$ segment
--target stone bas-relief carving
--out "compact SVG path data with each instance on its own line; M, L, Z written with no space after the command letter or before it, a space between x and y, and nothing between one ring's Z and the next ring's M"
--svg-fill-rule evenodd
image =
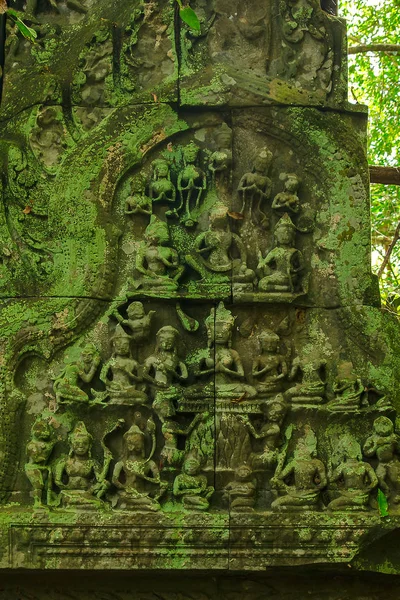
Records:
M31 2L39 39L28 53L24 43L9 49L2 126L0 229L1 354L0 483L0 568L17 567L63 569L251 569L326 561L350 563L361 547L398 526L400 477L397 412L398 330L388 314L379 310L369 265L369 229L363 115L344 103L341 51L344 24L320 11L313 1L293 3L194 1L202 29L196 34L174 17L171 3L114 4L82 0L82 4ZM62 61L54 56L55 31L63 48L73 48ZM26 73L26 91L16 100L17 70Z

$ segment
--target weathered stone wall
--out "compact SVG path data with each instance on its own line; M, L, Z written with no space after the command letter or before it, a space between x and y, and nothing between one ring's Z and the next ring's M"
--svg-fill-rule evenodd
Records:
M308 597L309 581L296 573L248 580L205 576L199 594L196 578L164 576L164 571L245 572L319 564L392 573L398 569L396 543L400 489L398 419L399 401L399 322L380 308L378 284L370 269L370 231L365 108L347 103L346 24L322 11L314 0L194 0L191 4L200 18L200 32L186 27L173 0L142 1L28 0L25 18L39 34L32 46L9 25L0 129L2 201L0 215L1 376L0 385L0 568L34 570L159 570L160 592L144 578L134 579L150 595L192 597L243 594L249 585L249 598L269 594L284 598L298 592ZM338 569L338 580L362 598L378 597L380 575L371 580L377 592ZM99 598L130 594L113 574L104 588L96 577ZM339 599L339 582L329 588L322 574L310 571L316 593ZM27 598L39 580L32 576Z

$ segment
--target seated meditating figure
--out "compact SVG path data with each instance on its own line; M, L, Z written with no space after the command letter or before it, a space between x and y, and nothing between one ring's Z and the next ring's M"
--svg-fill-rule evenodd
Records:
M106 479L110 460L106 460L102 467L93 459L91 453L93 438L88 432L84 423L79 421L69 437L70 443L70 450L68 455L61 458L57 463L54 470L54 482L61 491L59 497L61 505L66 507L75 506L92 509L102 506L101 499L105 494L110 484Z
M235 470L235 479L224 487L224 491L223 498L228 504L231 512L250 512L254 511L255 498L256 492L256 485L251 468L247 464L242 464Z
M156 338L156 345L154 354L147 358L144 364L143 371L143 378L153 384L155 388L155 397L153 403L153 408L157 413L162 423L166 419L175 415L175 410L174 401L178 401L181 395L181 390L176 387L176 382L181 383L186 382L188 375L188 371L185 363L180 360L178 354L177 343L179 336L179 332L174 328L170 326L164 326L158 332Z
M150 216L152 213L152 200L145 194L146 185L142 176L139 175L131 179L130 194L125 201L125 215L140 214L144 214Z
M180 265L178 254L171 246L169 228L167 224L154 215L152 215L150 222L145 231L144 235L145 241L139 246L136 257L136 270L144 276L142 280L136 283L136 287L151 288L162 291L162 288L172 291L177 289L179 284L179 280L183 273L184 267Z
M143 389L143 379L139 374L139 366L136 360L131 357L130 346L131 337L124 331L120 325L117 325L112 340L113 349L112 356L103 367L100 374L100 378L106 385L106 393L103 399L110 398L108 404L116 404L129 405L145 403L147 400L147 396Z
M191 511L206 511L209 507L211 497L215 490L213 486L208 486L207 480L206 476L201 474L201 463L194 457L187 457L183 464L182 473L175 478L173 486L173 494L175 498L181 501L184 508Z
M267 422L257 431L247 414L239 417L246 426L251 435L257 440L262 440L263 447L261 452L253 453L251 463L254 468L261 469L270 469L276 467L279 451L279 446L281 442L281 426L288 410L288 406L285 401L282 395L278 394L270 403L266 408Z
M150 197L153 203L174 204L176 199L176 189L170 178L170 170L169 163L164 159L155 159L152 164L152 179L149 184L148 189ZM166 216L178 216L178 211L174 207L166 212Z
M278 335L270 330L266 329L259 334L258 338L261 348L261 354L253 361L252 370L252 375L257 382L256 387L257 391L260 396L268 396L273 395L282 390L282 384L288 373L287 363L285 357L279 353L279 347L280 339Z
M296 228L287 213L277 222L274 231L276 246L263 258L261 253L259 253L259 261L257 269L257 273L259 277L258 290L263 292L278 293L288 293L292 294L300 291L300 273L303 269L303 258L301 252L294 247L296 234Z
M53 388L58 404L83 403L89 404L91 401L87 393L82 390L80 386L84 383L90 383L93 379L101 360L100 355L94 344L87 344L82 351L80 357L77 361L67 364L61 373L54 381Z
M193 215L192 210L196 215L200 205L201 198L206 188L206 177L204 171L196 165L199 153L199 148L195 143L191 143L184 147L183 152L184 166L178 176L177 186L180 197L180 204L178 208L178 212L184 207L183 219L186 226L191 228L197 221Z
M218 203L211 210L209 216L209 227L207 231L201 233L196 237L193 251L185 257L186 263L202 276L201 283L209 283L214 285L219 282L239 284L247 284L246 287L252 288L255 275L253 271L247 267L247 256L245 247L239 236L231 232L229 228L227 209L225 205Z
M285 397L295 404L322 404L325 400L325 387L326 389L325 375L326 361L309 356L307 357L296 357L293 361L289 376L290 382L300 377L300 380L292 387L285 392Z
M370 493L378 484L378 479L373 468L367 463L362 461L362 457L361 448L358 442L348 435L339 440L339 444L343 452L342 462L337 466L329 477L329 485L338 483L337 490L338 496L331 501L328 505L328 509L334 511L367 510L368 506Z
M278 464L278 466L274 476L271 480L271 485L282 495L272 502L271 507L274 510L303 511L317 509L321 491L327 486L327 478L324 464L316 457L317 451L317 442L315 434L309 426L304 426L304 436L298 440L293 457L282 470Z
M115 465L112 476L112 483L118 490L113 500L112 505L118 508L140 511L160 511L159 499L165 490L165 486L160 479L159 470L156 464L152 459L151 454L146 457L145 444L145 433L135 424L123 435L123 454L120 460ZM155 423L151 422L151 432L154 436L153 427Z
M367 394L361 380L354 372L352 363L349 361L340 363L338 367L338 373L332 387L335 398L330 401L327 406L332 411L338 412L356 410L368 405Z
M290 212L296 214L300 212L300 203L297 191L300 184L300 181L296 174L286 174L284 186L284 191L277 194L272 203L272 209L279 211Z
M220 302L217 308L212 308L210 314L205 320L208 342L209 356L201 360L196 375L201 378L205 377L211 382L205 386L194 386L194 393L205 394L214 395L214 388L217 399L232 398L236 399L240 397L253 398L257 393L255 388L245 383L245 376L241 358L237 351L232 349L232 335L235 319L230 310L225 308L223 302Z
M376 457L379 461L376 469L376 473L379 483L379 487L389 500L389 505L391 506L400 504L400 462L399 458L400 450L400 444L399 437L395 432L393 423L388 417L383 416L376 418L373 424L373 432L366 440L363 447L363 452L366 457L371 458Z

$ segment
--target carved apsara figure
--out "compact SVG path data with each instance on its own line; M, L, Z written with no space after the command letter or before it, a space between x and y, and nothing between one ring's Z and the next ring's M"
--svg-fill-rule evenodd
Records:
M184 508L191 511L206 511L209 507L211 497L214 492L214 487L208 485L206 476L201 474L201 463L194 457L188 457L184 462L182 469L182 473L175 478L173 486L173 494L176 499L180 499Z
M154 215L152 215L150 222L146 229L144 234L145 242L139 247L136 258L136 268L144 277L139 284L143 287L148 288L175 290L179 284L179 280L183 273L184 267L180 265L178 254L171 246L169 228L167 224Z
M136 345L141 345L147 340L150 334L152 320L155 314L155 310L151 310L146 314L142 302L136 301L132 301L128 306L126 310L127 315L127 319L123 318L117 310L112 315L117 319L121 326L125 327L130 331L129 336L132 342Z
M152 179L149 184L149 195L154 203L174 204L176 199L176 189L170 177L170 170L169 163L164 159L155 159L152 164ZM177 216L178 214L176 208L172 208L166 212L166 216Z
M80 388L81 383L90 383L93 379L99 366L101 360L99 352L93 344L87 344L83 349L80 357L78 361L67 364L58 377L54 381L53 387L58 404L77 403L90 403L89 395Z
M188 377L188 371L185 363L179 359L177 345L179 336L179 332L174 328L170 326L164 326L158 332L156 338L156 346L154 354L146 359L143 369L143 377L155 386L156 390L153 407L162 421L174 415L175 411L174 401L178 400L181 394L180 390L176 388L176 383L182 383L186 381Z
M321 460L317 459L317 440L314 431L308 426L304 426L304 435L298 440L294 453L293 458L289 460L286 466L282 469L278 466L274 476L271 481L271 485L277 489L281 496L273 501L271 507L275 510L288 510L294 511L313 510L317 509L321 491L327 486L327 479L325 467Z
M253 222L264 227L268 224L268 218L261 209L262 204L270 199L272 184L268 174L273 156L268 148L263 148L256 157L252 171L244 174L239 182L238 191L239 196L242 200L241 213L248 215Z
M159 470L156 464L152 459L155 445L153 440L153 446L150 454L146 458L145 443L145 432L136 423L123 435L123 455L113 468L112 483L117 489L117 493L112 503L116 507L124 509L130 509L138 511L160 511L160 505L158 501L164 491L164 486L160 479ZM147 423L147 432L154 437L155 433L155 424L150 418Z
M274 231L276 246L263 258L261 253L259 253L259 261L257 269L257 273L260 279L258 285L259 291L274 293L288 293L292 294L300 290L300 273L303 269L303 259L302 254L299 250L295 248L296 228L292 221L287 213L275 225Z
M256 492L256 483L251 468L245 464L241 464L235 471L235 479L225 486L223 497L228 503L230 511L235 512L250 512L254 511L255 498Z
M103 367L100 374L100 379L106 384L107 395L110 399L108 404L126 404L130 405L139 403L143 403L147 401L147 396L143 389L142 378L139 373L139 366L136 360L132 358L130 350L130 342L131 338L123 329L121 325L117 325L112 340L113 349L112 356Z
M142 175L138 175L132 178L130 186L130 194L125 201L125 215L139 214L152 215L152 200L146 194L146 185Z
M312 356L307 356L301 357L297 356L293 361L289 376L290 382L299 378L301 379L292 387L285 392L285 396L293 403L302 404L322 404L325 400L325 393L326 383L325 379L326 361Z
M208 167L212 175L213 182L219 191L223 192L223 188L227 188L230 178L232 159L232 129L224 122L217 131L215 135L215 139L217 144L217 150L212 153L210 157Z
M99 500L104 496L110 484L106 479L111 458L106 459L102 467L93 459L91 454L93 438L82 421L76 424L69 437L70 449L68 456L62 457L57 463L54 472L54 481L57 487L61 490L59 498L62 506L79 506L85 508L95 508L100 506Z
M264 396L272 395L282 390L282 384L288 373L288 369L285 356L279 353L279 347L280 339L278 335L271 330L265 329L259 334L258 338L261 348L261 354L254 359L252 367L252 375L257 382L256 387L258 394Z
M52 502L52 471L49 462L55 443L50 425L46 420L36 420L32 427L31 434L31 438L26 447L27 461L24 468L26 475L32 486L32 495L34 502L34 508L42 507L46 502L49 506Z
M236 284L246 284L252 289L255 273L247 267L247 254L243 243L238 235L230 231L228 219L228 212L225 205L218 203L210 210L208 230L199 234L196 238L193 252L185 257L187 264L200 274L202 278L201 283L208 281L218 283L218 275L221 282L232 282Z
M177 186L180 197L180 204L178 208L178 213L184 206L184 212L183 219L186 226L191 227L197 222L195 217L193 216L192 211L196 212L199 209L202 196L206 188L206 177L204 171L196 165L199 153L199 147L195 144L190 142L183 150L184 167L180 172L178 176Z
M285 174L284 191L277 194L274 198L272 204L272 208L278 211L289 212L296 214L300 212L300 201L297 194L300 181L297 175L293 173Z
M376 457L379 461L375 471L378 478L379 487L389 500L390 505L398 505L400 502L400 462L399 458L400 452L400 444L399 437L395 432L393 423L388 417L383 416L376 418L373 424L373 432L366 440L363 447L363 452L366 457L371 458Z
M348 434L342 438L339 443L343 451L343 458L341 463L337 466L329 477L329 483L332 484L338 483L337 490L339 495L328 504L328 509L333 511L364 510L368 510L368 505L370 493L378 484L378 479L372 467L367 463L362 461L362 457L361 448L358 442Z

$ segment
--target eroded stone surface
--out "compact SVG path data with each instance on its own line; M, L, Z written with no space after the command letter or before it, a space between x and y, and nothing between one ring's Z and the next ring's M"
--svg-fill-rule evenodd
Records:
M39 32L39 42L32 48L9 31L1 130L2 206L0 218L1 371L0 568L51 569L170 569L251 570L325 562L384 570L379 559L371 566L369 550L397 532L400 471L397 417L399 400L398 321L380 309L377 282L370 270L370 231L364 111L345 104L344 23L325 14L314 2L193 2L203 27L197 35L182 24L172 2L118 4L81 2L27 3L27 19Z

